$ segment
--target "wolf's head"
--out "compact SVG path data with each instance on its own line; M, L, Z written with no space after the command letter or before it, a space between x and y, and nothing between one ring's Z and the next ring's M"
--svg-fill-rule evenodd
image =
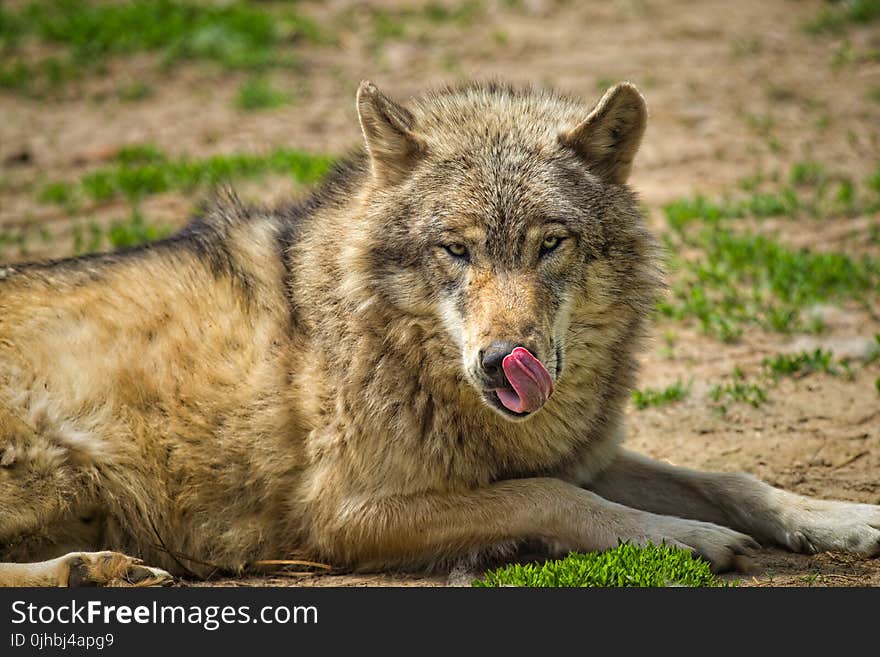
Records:
M592 110L576 101L544 90L518 90L499 85L477 85L436 93L403 106L393 102L367 81L358 89L357 108L370 160L370 181L364 205L372 235L371 263L374 286L397 308L413 315L432 316L459 352L465 377L489 406L510 421L525 418L547 402L564 373L584 359L573 351L606 348L610 337L603 330L634 312L640 302L626 291L640 284L644 231L635 200L624 185L646 125L646 103L634 86L623 82L609 90Z

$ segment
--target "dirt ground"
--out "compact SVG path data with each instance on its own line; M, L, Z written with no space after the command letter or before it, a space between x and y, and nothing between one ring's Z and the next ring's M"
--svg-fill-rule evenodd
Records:
M547 0L489 3L484 17L469 24L416 25L406 37L387 41L378 49L358 26L366 7L401 3L331 1L297 3L318 21L338 26L339 41L333 46L292 46L303 63L296 72L278 73L274 79L296 91L294 103L265 112L243 113L231 102L242 75L192 63L159 73L148 55L115 59L106 74L81 82L57 99L30 99L0 91L0 229L37 223L59 238L34 245L27 258L69 255L71 219L62 209L36 201L36 190L47 181L72 180L107 161L121 145L151 141L170 154L198 156L231 152L263 152L282 146L339 154L359 139L353 100L358 81L369 77L390 95L403 99L426 87L463 79L494 77L552 85L594 100L608 82L627 79L638 83L650 106L650 124L630 182L642 197L657 231L664 230L661 207L671 200L699 192L713 196L735 189L739 181L758 172L786 171L805 156L863 180L880 162L880 104L869 95L880 86L880 57L858 58L857 53L880 52L880 23L851 27L839 35L809 35L801 27L826 5L815 0L667 1L554 2ZM690 396L680 403L629 412L629 447L677 464L726 471L747 470L782 488L813 496L880 503L880 397L873 383L880 374L880 362L855 369L852 379L821 374L782 379L761 408L738 405L722 416L708 404L708 387L738 366L756 372L765 356L821 346L840 356L863 357L880 327L877 297L870 308L818 307L828 328L821 336L785 335L749 329L738 344L725 345L685 323L659 320L645 351L641 386L662 387L680 379L693 382ZM826 554L802 556L767 549L756 556L751 572L732 575L745 586L880 586L880 561ZM819 249L867 249L849 238L877 215L809 222L807 227L786 219L777 226L782 240ZM446 585L446 577L281 575L217 582L227 585ZM197 192L164 194L146 200L144 212L180 226L200 196ZM284 180L272 178L239 186L246 199L272 202L302 191ZM147 80L156 92L138 103L120 101L110 92L126 80ZM83 209L102 223L123 212L124 203L110 202ZM26 256L7 251L0 261L14 262ZM677 336L671 348L660 337L671 330Z

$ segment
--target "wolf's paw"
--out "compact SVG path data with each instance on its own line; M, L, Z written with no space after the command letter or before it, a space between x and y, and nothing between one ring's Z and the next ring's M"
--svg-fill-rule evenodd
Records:
M795 552L808 553L835 551L851 553L872 557L880 556L880 506L845 502L818 500L808 500L792 506L784 512L778 530L772 538Z
M78 552L65 555L60 561L63 567L67 568L66 584L70 587L100 586L105 587L138 587L171 585L174 577L162 569L146 566L138 559L117 552L103 551L101 552Z
M686 550L708 562L714 572L724 572L734 570L748 570L751 561L750 554L761 546L751 537L728 528L710 523L676 518L670 520L669 524L634 541L643 545L649 541L657 545L661 543Z

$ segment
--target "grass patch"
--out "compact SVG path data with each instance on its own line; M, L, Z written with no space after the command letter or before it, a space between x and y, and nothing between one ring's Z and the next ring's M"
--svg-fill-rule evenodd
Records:
M880 0L837 0L830 3L828 7L822 9L820 13L804 26L807 31L814 34L825 33L841 33L847 26L854 25L867 24L880 19Z
M836 376L840 371L834 361L834 356L832 352L818 348L811 352L804 351L793 354L779 354L763 361L763 366L766 372L774 377L782 376L805 375L810 373L819 372L827 373ZM840 363L842 367L846 368L845 363Z
M152 145L140 145L121 149L111 165L85 174L78 183L50 183L40 194L41 199L49 201L82 197L98 202L120 197L135 201L151 195L174 190L213 186L238 179L252 178L271 173L287 175L299 183L314 184L329 170L333 160L328 156L309 154L295 149L281 148L264 155L239 154L219 155L201 159L180 158L174 160Z
M858 260L839 252L814 252L808 249L793 249L775 240L762 235L738 234L731 231L714 231L705 236L708 260L705 266L696 270L703 280L716 280L722 282L732 277L745 282L755 282L782 301L797 304L822 301L829 298L853 298L876 290L880 268L880 263L866 258Z
M670 226L679 231L695 220L718 224L719 220L752 216L760 218L780 216L795 216L804 206L795 191L789 188L777 193L755 192L745 199L712 201L699 195L691 199L680 199L664 206L664 212Z
M414 27L420 32L419 39L431 37L431 30L444 25L463 27L471 25L486 13L486 3L482 0L463 0L457 3L429 2L420 6L385 9L375 8L370 10L370 23L369 30L371 43L374 49L381 47L386 41L402 39L409 36Z
M103 228L94 220L90 220L85 227L80 223L75 224L72 231L73 245L73 251L74 255L82 255L99 251L103 248L105 237Z
M668 226L681 233L690 225L696 222L717 224L729 219L752 217L760 219L774 217L799 217L806 216L817 218L840 215L853 216L860 213L870 213L880 209L880 200L876 192L880 191L880 171L867 178L861 189L848 177L828 171L824 165L810 160L794 163L788 175L786 184L772 188L766 188L764 175L751 177L743 181L740 186L749 193L732 198L710 199L701 195L676 200L663 207Z
M7 64L0 66L0 87L37 95L52 90L84 72L98 70L107 57L128 55L139 52L153 52L159 54L162 63L166 65L182 60L210 61L229 69L263 70L270 67L289 66L296 63L290 52L290 43L300 40L322 43L327 42L323 30L315 23L290 7L268 10L243 1L206 3L189 0L134 0L123 3L90 3L79 0L32 1L17 11L3 11L0 15L0 55L5 52ZM61 47L64 51L63 56L28 62L17 55L25 38Z
M430 2L421 10L424 17L427 21L438 23L451 23L462 26L469 25L484 13L485 9L485 3L481 0L465 0L457 4L451 5L435 2Z
M711 571L708 563L694 556L688 551L662 545L658 546L650 544L642 548L628 543L623 543L616 548L602 552L572 553L563 559L534 564L513 564L487 572L483 579L474 580L473 587L498 587L507 586L530 587L652 587L675 586L702 587L722 586L723 584Z
M766 236L736 233L729 230L709 229L702 232L697 243L703 250L701 259L683 262L684 279L673 286L672 299L660 302L659 309L663 315L675 319L697 318L704 332L726 342L738 340L745 324L756 324L770 331L787 332L820 328L802 320L801 311L804 306L833 299L863 299L880 285L880 262L866 257L859 259L837 252L814 252L807 249L793 249Z
M745 403L757 408L767 401L767 389L760 385L746 380L745 374L739 367L735 367L730 380L713 386L710 390L709 396L716 405L716 409L722 414L726 413L730 404L735 403Z
M144 217L136 206L128 217L114 221L105 229L92 219L84 225L80 223L75 224L73 230L73 250L75 255L81 255L100 251L108 247L117 250L134 247L162 239L169 236L173 233L173 226L153 222Z
M832 69L836 70L848 65L869 63L880 61L880 49L856 50L849 40L844 40L833 54L831 62Z
M744 216L744 210L738 205L723 201L711 201L700 194L692 198L679 199L666 205L663 209L668 225L678 232L682 231L687 225L696 220L713 223L717 223L722 219Z
M647 388L643 390L633 390L631 394L633 402L637 409L642 410L649 407L654 407L680 401L686 398L689 394L690 386L684 384L679 380L663 389L657 389Z
M53 236L46 228L28 220L23 227L17 229L7 230L0 230L0 256L4 255L9 249L15 249L20 257L26 257L30 255L32 243L37 240L45 244L52 242Z
M246 2L201 3L178 0L134 0L123 3L85 3L78 0L56 0L52 2L34 2L23 10L23 17L42 40L67 45L76 59L98 58L110 54L128 54L139 51L162 51L167 61L182 59L204 59L214 61L231 68L259 68L284 62L276 49L285 42L300 38L320 40L321 32L317 25L299 14L290 11L275 13L256 8Z
M760 54L764 50L763 42L758 37L742 37L734 40L731 45L731 56L736 59L741 59L746 58Z
M17 248L20 255L27 255L27 235L24 231L0 230L0 256L12 248Z
M800 186L814 186L818 185L826 180L828 176L827 170L822 164L812 161L803 161L793 164L790 174L790 180L793 185Z
M0 88L24 95L38 97L55 91L69 82L79 79L83 71L82 67L68 60L52 56L33 63L28 63L21 61L12 61L4 65L0 60Z
M878 194L880 194L880 166L867 180L866 183L869 189Z
M261 77L255 77L247 80L240 86L235 98L235 104L238 109L245 111L253 111L270 109L282 106L290 102L292 98L290 94L274 87L268 79Z
M138 102L144 100L153 96L155 92L151 86L141 81L133 81L119 86L116 92L119 99L128 102Z
M55 204L65 206L70 204L73 199L73 189L70 184L63 182L54 182L45 186L40 192L38 196L38 200L43 203Z
M83 201L101 202L117 198L125 198L131 205L130 216L114 221L106 230L94 221L76 223L73 228L73 252L78 255L108 248L117 249L131 247L161 239L171 234L172 227L149 221L139 210L139 202L148 196L171 191L213 186L241 179L254 178L271 173L285 175L302 184L312 184L320 180L333 164L333 157L314 155L293 149L281 148L265 154L228 154L199 159L191 158L172 158L152 144L136 144L119 149L111 164L90 172L73 182L57 181L44 186L38 194L39 201L61 205L73 216ZM0 242L1 249L13 239L4 237ZM16 236L15 244L23 243L22 236Z
M758 408L768 400L768 388L775 386L781 376L800 377L815 373L822 373L852 379L853 375L850 361L846 359L836 360L832 351L818 348L812 351L803 351L796 353L778 354L763 360L758 382L748 379L742 369L736 366L728 380L713 385L709 392L709 397L714 403L715 409L723 414L727 413L730 404L743 403ZM862 361L867 365L880 357L880 334L875 334L876 348Z
M874 343L870 351L865 360L866 365L867 364L875 362L880 359L880 333L874 334Z
M107 237L112 248L117 250L137 246L167 237L173 232L172 227L148 222L136 208L127 219L115 221L111 224L107 232Z

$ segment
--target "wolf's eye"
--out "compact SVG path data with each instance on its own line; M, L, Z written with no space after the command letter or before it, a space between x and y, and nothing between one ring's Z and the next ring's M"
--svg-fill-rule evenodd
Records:
M452 243L450 244L444 245L444 249L452 256L456 258L465 260L469 258L469 253L467 248L464 244L458 243Z
M555 250L562 243L562 238L556 236L548 235L543 239L541 246L541 254L544 255L549 253Z

